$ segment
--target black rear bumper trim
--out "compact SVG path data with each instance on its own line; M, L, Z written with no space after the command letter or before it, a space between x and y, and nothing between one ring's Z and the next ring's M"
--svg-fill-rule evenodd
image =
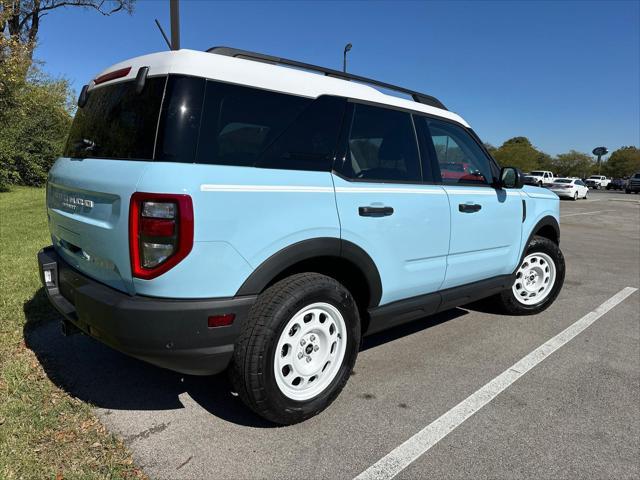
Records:
M202 299L168 299L128 295L91 279L75 270L57 255L51 245L40 251L38 255L40 278L51 303L66 320L71 322L83 332L119 351L161 367L187 374L203 375L219 373L225 369L232 358L235 342L257 296L243 296L228 298ZM215 328L208 328L208 316L235 313L233 325Z

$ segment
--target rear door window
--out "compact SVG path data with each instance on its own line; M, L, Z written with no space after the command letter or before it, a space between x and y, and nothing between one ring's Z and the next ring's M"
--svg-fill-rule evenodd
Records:
M98 158L148 160L153 158L156 130L167 76L148 78L143 91L139 95L135 91L135 81L125 81L94 88L90 92L86 103L83 108L78 108L69 135L65 150L65 156L75 158Z
M420 160L413 123L409 113L362 104L354 104L353 116L351 120L345 157L343 161L336 165L336 170L344 176L352 179L370 181L405 182L418 182L422 180Z

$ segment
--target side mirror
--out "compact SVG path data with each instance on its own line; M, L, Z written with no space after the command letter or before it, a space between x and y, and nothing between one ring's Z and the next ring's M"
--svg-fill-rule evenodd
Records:
M504 188L521 189L524 184L524 177L522 173L518 168L512 167L502 167L500 174L500 187Z

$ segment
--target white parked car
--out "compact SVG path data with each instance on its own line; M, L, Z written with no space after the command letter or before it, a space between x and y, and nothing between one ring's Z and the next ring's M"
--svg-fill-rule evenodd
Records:
M556 178L553 184L550 185L549 189L555 193L560 197L576 199L581 198L587 199L588 195L589 189L582 180L569 178Z
M586 185L591 188L599 189L604 188L612 181L605 176L601 175L591 175L586 181Z

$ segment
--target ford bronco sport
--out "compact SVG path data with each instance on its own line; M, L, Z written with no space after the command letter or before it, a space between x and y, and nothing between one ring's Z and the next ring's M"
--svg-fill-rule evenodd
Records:
M64 156L51 168L47 188L47 217L53 245L38 253L41 279L52 304L63 315L66 329L78 329L115 349L158 366L189 374L214 374L228 369L235 390L248 406L272 422L292 424L319 413L333 401L347 382L364 335L487 297L511 315L540 313L554 301L563 284L565 265L559 246L559 199L552 191L523 185L522 173L514 168L500 168L468 124L433 97L377 81L280 58L220 47L204 52L184 50L146 55L112 66L83 87ZM410 95L409 100L385 94L371 85Z

